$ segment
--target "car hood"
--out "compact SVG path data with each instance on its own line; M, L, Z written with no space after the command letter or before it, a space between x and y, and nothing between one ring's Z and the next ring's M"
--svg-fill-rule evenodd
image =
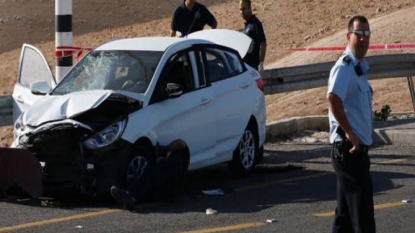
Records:
M65 95L53 95L47 96L34 103L22 116L22 123L29 126L36 127L48 122L52 122L75 117L85 112L96 108L111 97L117 98L117 101L127 102L136 101L142 101L139 94L131 94L127 92L107 90L95 90L93 91L85 91L72 93Z

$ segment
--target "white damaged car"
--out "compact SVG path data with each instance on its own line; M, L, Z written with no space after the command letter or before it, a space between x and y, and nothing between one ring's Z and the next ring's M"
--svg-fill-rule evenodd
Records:
M264 103L263 84L259 73L241 60L250 47L251 39L241 33L228 30L206 30L192 34L185 38L156 37L115 40L96 47L78 62L57 84L42 54L34 46L24 45L22 50L17 82L13 93L14 105L14 140L12 147L29 149L41 163L44 187L47 193L58 195L72 192L94 194L107 193L112 185L127 186L132 177L139 176L142 169L150 160L156 143L165 144L179 138L187 143L191 155L189 169L193 170L221 163L228 162L233 173L240 175L248 172L262 159L265 136L266 112Z

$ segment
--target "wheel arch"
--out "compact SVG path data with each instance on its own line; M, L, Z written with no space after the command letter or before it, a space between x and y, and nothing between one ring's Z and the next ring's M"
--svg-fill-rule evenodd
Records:
M148 148L153 148L154 146L152 142L149 138L145 137L141 137L134 142L134 146L140 145L144 146Z
M258 124L256 119L254 115L251 115L251 116L248 123L246 128L253 127L252 129L256 132L254 132L256 143L257 141L257 145L259 145L259 141L258 128Z

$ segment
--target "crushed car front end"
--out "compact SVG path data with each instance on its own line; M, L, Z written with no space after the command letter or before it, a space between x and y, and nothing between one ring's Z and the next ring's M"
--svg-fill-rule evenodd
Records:
M123 185L127 160L132 148L132 144L122 139L121 136L127 124L128 114L141 109L141 102L118 94L111 94L95 108L82 112L71 117L43 123L35 127L24 123L24 114L30 114L30 111L25 113L16 121L14 129L15 139L12 147L29 149L41 164L45 195L60 196L66 196L79 193L93 196L107 193L112 185Z

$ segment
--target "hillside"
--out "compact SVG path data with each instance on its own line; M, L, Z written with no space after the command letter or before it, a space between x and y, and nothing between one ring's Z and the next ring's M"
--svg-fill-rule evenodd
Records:
M391 2L384 0L372 0L368 1L348 0L253 0L254 13L262 20L267 38L268 50L265 64L266 68L298 65L332 60L339 56L338 52L313 52L289 53L288 48L315 46L345 45L345 29L349 18L356 14L362 14L368 17L373 30L372 43L381 43L412 42L415 33L412 29L414 24L415 4L414 0L399 0ZM154 2L141 0L130 1L124 0L105 1L101 0L73 0L73 46L93 47L108 40L117 38L147 36L168 36L170 31L170 17L173 10L182 1L178 0L167 0ZM45 55L52 66L55 64L53 56L54 48L54 0L0 0L0 95L11 95L16 77L21 44L28 43L37 46ZM325 88L318 88L309 90L266 96L268 121L291 117L326 113ZM372 83L374 87L374 109L380 109L383 104L390 104L392 111L408 111L412 109L406 79L380 80ZM198 0L208 6L217 19L219 28L242 29L243 22L240 16L237 0ZM0 145L10 144L11 127L0 128ZM412 52L414 51L392 51L400 53Z

